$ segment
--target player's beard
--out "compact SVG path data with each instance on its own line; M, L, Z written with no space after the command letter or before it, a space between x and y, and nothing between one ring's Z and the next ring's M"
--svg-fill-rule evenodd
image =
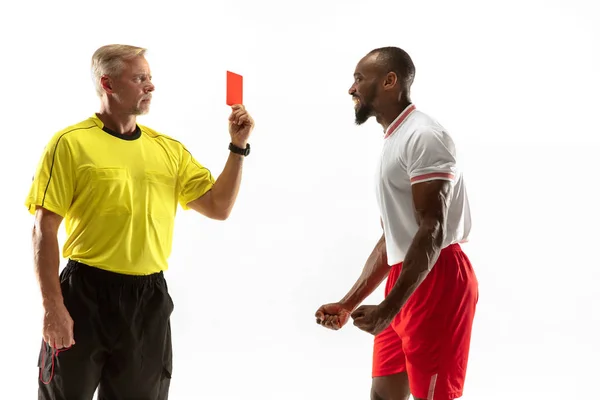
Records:
M361 125L367 121L373 114L373 110L369 103L364 103L360 102L358 108L355 108L355 121L356 125Z

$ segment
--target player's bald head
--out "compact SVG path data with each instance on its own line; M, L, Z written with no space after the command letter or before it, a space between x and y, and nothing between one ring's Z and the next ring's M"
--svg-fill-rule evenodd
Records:
M384 76L391 72L395 74L399 85L402 91L409 91L414 79L415 73L415 67L411 58L405 51L397 47L383 47L371 50L363 59L368 68L372 68L376 69L380 76Z

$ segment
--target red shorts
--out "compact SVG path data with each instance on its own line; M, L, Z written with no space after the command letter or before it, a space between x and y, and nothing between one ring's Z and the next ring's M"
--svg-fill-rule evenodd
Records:
M417 398L431 400L451 400L461 397L466 374L470 344L471 330L478 298L478 282L469 260L457 243L442 250L435 266L409 299L388 328L375 337L372 376L378 377L407 372L411 393ZM391 267L385 290L385 297L390 292L400 274L402 263Z

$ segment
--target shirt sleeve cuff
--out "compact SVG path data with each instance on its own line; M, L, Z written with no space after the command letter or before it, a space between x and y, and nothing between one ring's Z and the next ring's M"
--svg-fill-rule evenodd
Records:
M455 177L455 174L451 172L436 172L434 173L430 173L420 174L413 176L410 180L411 184L415 184L435 180L441 180L454 181Z

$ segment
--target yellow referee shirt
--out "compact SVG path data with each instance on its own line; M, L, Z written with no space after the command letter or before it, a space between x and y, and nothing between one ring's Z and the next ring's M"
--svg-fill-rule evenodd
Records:
M139 124L135 134L128 136L111 132L96 115L55 134L46 147L39 162L26 203L31 214L40 206L64 217L67 235L63 250L63 256L92 266L123 274L146 275L168 269L167 260L171 251L173 227L178 203L187 210L187 203L198 198L210 190L215 181L209 170L202 166L180 142Z

